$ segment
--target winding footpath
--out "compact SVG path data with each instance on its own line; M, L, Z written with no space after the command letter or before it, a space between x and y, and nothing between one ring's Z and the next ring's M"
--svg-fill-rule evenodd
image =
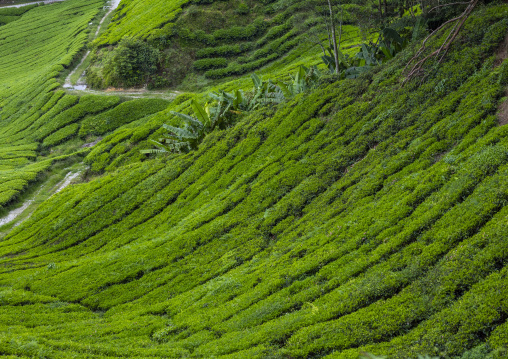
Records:
M144 98L151 97L169 99L174 99L179 93L178 91L170 92L160 92L148 91L144 89L136 89L124 91L125 90L104 90L106 91L92 90L87 88L86 80L84 78L84 71L74 85L71 83L71 78L74 74L81 66L85 61L91 52L88 50L79 63L69 74L62 87L68 90L91 93L106 95L120 95L132 98ZM100 21L92 41L96 39L99 34L104 21L119 5L121 0L111 0L109 7L109 9ZM57 0L61 2L65 0ZM55 0L48 0L51 1Z
M89 56L90 51L87 51L79 63L69 74L66 78L62 87L71 91L91 93L105 95L119 95L131 98L161 98L171 100L175 98L180 92L176 91L170 92L159 92L149 91L145 89L134 89L124 90L120 89L94 90L89 89L84 78L83 74L80 76L75 85L72 85L71 78ZM93 38L94 41L98 36L105 20L119 5L121 0L110 0L106 6L108 10L100 21ZM37 4L51 4L57 2L61 2L66 0L40 0L42 1L31 2L13 5L0 6L0 8L17 8Z
M155 92L143 90L115 91L108 90L104 91L89 90L82 75L74 86L71 82L71 77L84 62L91 52L87 51L77 66L66 78L63 88L73 91L102 94L103 95L120 95L135 98L141 97L145 98L150 97L173 99L179 92ZM42 189L42 186L33 197L25 202L22 206L11 210L8 214L0 218L0 227L1 227L14 221L30 207ZM121 0L110 0L109 9L100 21L94 36L94 41L99 34L102 25L106 18L118 7ZM58 188L52 193L54 194L59 192L66 187L76 178L80 175L80 171L75 172L71 171L65 177L58 185ZM14 5L0 6L0 8L17 8L37 4L49 4L66 0L45 0ZM20 225L23 220L15 224L15 226ZM93 146L97 142L89 144Z
M57 2L66 1L64 0L45 0L43 1L39 1L26 3L13 5L8 5L4 6L0 4L0 8L18 8L31 5L38 4L49 4Z
M65 88L77 90L81 91L86 90L87 86L83 79L82 74L74 87L71 82L71 77L84 62L89 55L91 50L88 50L74 70L68 75L63 86ZM100 21L94 36L93 40L96 39L100 31L102 25L104 21L111 13L113 11L118 7L121 0L111 0L109 7L109 9ZM58 1L64 1L60 0Z

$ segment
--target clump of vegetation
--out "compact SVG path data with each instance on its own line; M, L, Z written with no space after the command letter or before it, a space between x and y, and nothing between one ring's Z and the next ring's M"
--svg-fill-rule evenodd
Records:
M112 49L107 48L99 52L92 61L98 62L102 66L92 66L87 70L86 79L89 85L96 88L119 87L129 87L147 85L150 78L157 72L161 57L160 51L141 40L132 38L123 38L120 42L118 46Z
M206 135L216 128L223 129L230 125L237 116L270 104L278 104L299 94L310 90L317 84L320 74L316 67L308 68L300 66L291 82L287 83L280 81L272 82L272 80L264 81L256 74L252 74L251 77L254 87L250 94L238 89L231 93L223 91L213 92L208 94L212 101L203 107L194 100L191 101L191 107L196 117L177 112L169 111L174 115L179 117L186 123L184 128L163 124L163 128L169 132L158 141L150 140L158 149L140 150L143 154L177 152L187 152L198 147Z
M14 21L18 20L23 14L32 9L38 6L37 4L33 4L33 5L24 6L17 8L1 8L0 6L0 26L5 25Z

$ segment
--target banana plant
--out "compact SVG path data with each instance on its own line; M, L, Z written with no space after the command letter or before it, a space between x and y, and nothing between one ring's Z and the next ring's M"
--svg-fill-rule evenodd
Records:
M264 82L261 77L254 73L250 75L254 85L253 95L250 101L249 110L253 110L261 105L265 105L270 103L275 104L281 103L286 99L281 89L274 83L270 80Z
M298 68L294 77L292 76L292 83L285 83L281 81L277 81L276 83L286 98L290 98L300 93L306 92L316 84L321 74L316 66L311 67L310 69L302 65Z
M332 74L333 73L334 73L336 68L335 61L334 50L329 47L327 48L328 54L328 55L321 56L321 58ZM346 54L345 56L339 48L337 51L339 63L339 70L340 72L350 67L352 65L351 64L348 58L350 57Z
M208 93L209 97L216 101L219 107L224 109L221 111L225 114L230 114L239 115L243 111L247 110L249 105L248 100L245 94L242 90L235 90L231 93L226 92L222 90L218 90L220 91Z
M185 114L173 111L169 112L182 119L185 123L183 128L163 124L163 128L169 131L158 141L148 140L158 148L143 150L139 152L149 154L153 153L180 152L186 152L197 148L207 133L212 131L219 122L218 119L220 112L210 108L208 104L204 107L200 106L195 100L191 100L191 107L194 113L195 117Z
M356 78L368 70L372 67L385 62L393 58L396 54L404 49L409 43L410 39L402 36L394 29L387 27L381 31L379 39L377 43L361 44L359 52L355 56L351 57L345 55L338 49L339 68L341 78ZM336 70L334 53L332 49L328 47L328 55L321 56L321 58L332 74ZM414 27L412 38L416 38L424 25L420 20Z

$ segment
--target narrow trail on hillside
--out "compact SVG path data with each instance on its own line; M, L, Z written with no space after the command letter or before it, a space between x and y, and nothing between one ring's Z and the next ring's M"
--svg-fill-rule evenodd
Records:
M34 201L37 196L38 196L42 189L42 185L32 198L27 201L20 207L16 208L12 210L4 217L0 219L0 227L12 222L22 214ZM17 226L22 223L20 222L15 225Z
M119 89L93 90L89 89L82 73L74 86L72 83L71 78L82 65L90 54L90 50L88 50L79 63L69 74L66 78L63 88L74 91L82 92L105 95L118 95L133 98L144 98L151 97L169 99L174 99L180 92L154 92L144 89L133 89L127 90ZM111 0L109 7L109 9L100 21L92 41L96 39L106 18L119 6L121 0Z
M13 5L1 6L0 4L0 8L18 8L31 5L38 4L53 4L51 3L66 1L64 0L46 0L42 1L39 1L26 3Z
M82 173L82 171L78 171L76 172L71 171L70 173L69 171L62 181L58 184L54 194L58 193L70 185L70 183Z
M108 95L123 96L131 98L161 98L171 100L181 93L177 91L167 92L155 92L144 89L127 89L129 90L119 89L93 90L89 89L82 73L74 86L72 83L71 78L82 65L90 54L90 50L88 50L74 69L68 74L62 87L71 91L91 93L93 94ZM121 0L111 0L107 11L100 21L96 30L92 41L96 39L98 36L105 20L119 5ZM66 0L44 0L42 1L32 2L21 4L4 6L0 6L0 8L17 8L37 4L48 4L65 1Z
M85 82L82 79L82 74L76 84L76 86L72 85L71 81L71 77L84 62L90 54L90 50L88 50L73 71L71 71L67 77L63 86L65 88L71 88L77 90L85 90L87 86ZM121 0L111 0L109 7L109 9L100 21L92 41L96 39L101 29L101 27L106 18L118 7Z
M33 196L29 199L21 206L12 210L6 215L0 219L0 227L15 221L21 215L32 205L43 189L45 185L42 185ZM48 196L50 197L68 187L83 171L79 170L77 171L72 171L68 172L64 178L55 186L49 190L50 195ZM30 214L29 214L17 222L14 227L20 226L19 225L30 217L33 211L32 207Z

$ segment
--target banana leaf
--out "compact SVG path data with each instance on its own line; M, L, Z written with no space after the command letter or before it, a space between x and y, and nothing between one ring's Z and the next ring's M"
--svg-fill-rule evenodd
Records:
M294 94L291 88L291 86L289 86L283 82L281 81L277 81L276 83L285 97L288 98L292 97Z
M168 125L164 124L164 128L176 135L178 139L182 140L183 139L191 139L199 137L200 133L187 129L189 128L181 128Z
M204 108L200 105L193 99L191 102L191 106L197 118L202 124L206 126L210 121L210 119L206 112Z
M263 84L261 79L257 74L253 73L252 75L251 73L251 78L253 82L255 88L260 88L262 85Z

